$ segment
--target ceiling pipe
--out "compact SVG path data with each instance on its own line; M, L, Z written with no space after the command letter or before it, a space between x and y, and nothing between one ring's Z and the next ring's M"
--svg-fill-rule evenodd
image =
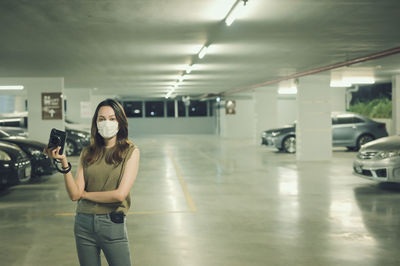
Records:
M298 73L280 78L253 85L248 87L228 90L217 94L206 94L196 98L200 99L209 98L223 97L234 94L273 84L275 84L285 80L295 79L297 78L306 76L326 71L363 62L369 61L393 55L400 53L400 47L397 47L390 49L364 56L352 59L342 62L329 65Z

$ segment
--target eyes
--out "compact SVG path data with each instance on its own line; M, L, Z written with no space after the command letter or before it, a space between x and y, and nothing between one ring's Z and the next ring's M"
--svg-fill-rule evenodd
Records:
M106 117L100 116L99 116L97 121L100 122L107 120L112 121L116 121L117 120L115 116L111 117L109 117L109 119L104 118Z

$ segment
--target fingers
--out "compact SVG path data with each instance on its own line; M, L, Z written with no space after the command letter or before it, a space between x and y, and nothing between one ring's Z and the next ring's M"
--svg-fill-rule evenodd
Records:
M59 152L61 148L60 146L56 147L45 147L43 151L43 153L44 153L50 157L56 159L60 159L64 156L60 155L59 156Z

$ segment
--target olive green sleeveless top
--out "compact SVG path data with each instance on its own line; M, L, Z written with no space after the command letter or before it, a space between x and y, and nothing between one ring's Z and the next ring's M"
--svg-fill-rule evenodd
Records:
M88 192L93 192L108 191L117 189L122 178L126 163L129 159L136 146L131 145L124 154L122 162L117 165L113 164L106 164L105 158L108 152L112 152L112 149L106 149L102 157L96 162L88 166L83 165L85 185L85 190ZM109 203L99 203L84 199L78 201L76 212L82 213L99 214L106 214L115 211L121 211L126 214L131 204L131 199L129 193L127 197L123 202Z

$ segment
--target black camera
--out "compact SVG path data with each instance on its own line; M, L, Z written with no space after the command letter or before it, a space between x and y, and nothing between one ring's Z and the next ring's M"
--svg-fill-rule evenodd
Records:
M66 136L66 132L58 130L54 128L51 130L50 137L48 145L48 148L51 148L61 146L59 153L61 156L63 153Z

